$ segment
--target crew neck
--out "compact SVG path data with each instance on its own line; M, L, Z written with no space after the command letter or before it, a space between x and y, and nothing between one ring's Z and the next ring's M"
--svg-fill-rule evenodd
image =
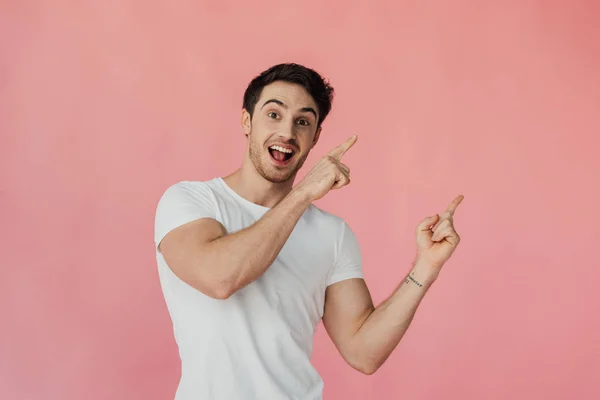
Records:
M272 208L260 205L250 201L246 199L240 195L227 184L222 177L218 177L217 179L227 192L229 193L236 199L249 207L256 209L257 211L264 212L268 211Z

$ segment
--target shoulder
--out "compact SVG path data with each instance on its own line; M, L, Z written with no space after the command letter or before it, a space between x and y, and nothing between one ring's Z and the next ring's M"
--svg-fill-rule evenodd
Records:
M341 217L312 205L310 208L310 212L316 220L320 220L319 236L324 229L328 232L328 236L333 242L333 249L334 259L327 282L327 286L351 278L362 278L362 255L359 243L355 234L346 221Z
M200 181L195 181L185 180L174 183L167 187L164 192L183 192L192 193L198 192L209 191L213 189L215 185L215 179L210 180Z
M211 181L180 181L169 186L163 193L160 198L156 207L155 220L155 238L157 246L167 233L177 227L200 218L211 218L216 219L217 215L217 208L214 196L211 187Z
M160 197L159 203L169 199L189 200L198 199L202 199L208 197L212 197L215 185L215 180L201 181L180 181L170 185L162 193Z
M216 207L216 201L213 189L215 183L212 180L208 181L179 181L167 187L162 193L158 200L156 207L156 211L157 215L169 215L173 213L183 213L187 211L199 209L212 210Z
M337 243L342 247L346 245L358 245L358 240L355 232L348 222L340 216L324 210L314 205L311 205L308 210L308 218L312 225L320 232L326 232L337 239Z
M314 224L320 229L326 229L335 232L338 236L342 234L345 229L347 229L348 225L345 220L341 217L333 213L324 210L318 207L313 204L311 204L307 210L306 217L309 223Z

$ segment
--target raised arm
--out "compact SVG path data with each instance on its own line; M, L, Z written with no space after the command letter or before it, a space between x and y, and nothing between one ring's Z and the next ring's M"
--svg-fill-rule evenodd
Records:
M365 282L361 279L353 279L339 282L329 286L326 292L325 309L323 319L324 325L330 337L347 363L356 369L366 374L372 374L383 364L397 346L412 322L417 309L426 292L437 278L441 267L453 253L460 240L453 226L452 218L455 210L464 197L458 196L441 216L435 215L422 221L417 228L417 257L412 269L394 293L375 309Z
M159 245L159 249L174 274L193 287L207 295L219 299L225 299L261 276L273 262L290 235L299 219L310 203L322 197L331 189L339 189L349 183L349 169L341 163L341 157L356 141L355 135L333 150L319 161L307 175L285 198L269 211L257 222L249 227L229 235L221 223L212 218L202 218L176 228L167 234Z
M353 279L340 282L329 286L326 293L326 304L323 319L326 330L342 356L348 364L360 372L369 375L375 372L385 361L396 347L404 335L411 323L417 308L433 280L420 276L419 267L415 266L411 272L421 287L407 279L398 287L394 294L376 308L373 305L369 291L363 279Z
M263 274L272 263L283 246L303 212L311 202L309 198L296 191L287 196L276 206L271 209L258 221L250 227L228 235L224 226L214 219L202 218L179 227L167 234L158 247L167 264L179 278L208 296L219 299L225 299Z

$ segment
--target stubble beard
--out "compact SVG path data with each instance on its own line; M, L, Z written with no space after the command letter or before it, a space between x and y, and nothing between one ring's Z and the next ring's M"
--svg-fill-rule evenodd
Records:
M270 160L266 160L261 156L264 150L257 142L253 140L251 132L248 136L248 140L250 140L249 153L249 157L257 172L266 180L273 183L283 183L291 179L294 179L297 173L303 165L308 155L308 153L301 156L301 158L295 161L295 165L291 165L281 169L276 168L274 165L270 165ZM267 157L271 157L268 154Z

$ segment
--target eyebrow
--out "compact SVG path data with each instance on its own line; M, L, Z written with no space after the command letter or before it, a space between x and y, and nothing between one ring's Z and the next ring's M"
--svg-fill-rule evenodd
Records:
M265 102L261 108L261 109L265 107L268 103L273 103L277 104L286 109L289 107L281 101L279 100L274 99L270 99ZM309 112L313 114L316 120L318 118L315 109L311 107L305 107L300 109L300 112Z

